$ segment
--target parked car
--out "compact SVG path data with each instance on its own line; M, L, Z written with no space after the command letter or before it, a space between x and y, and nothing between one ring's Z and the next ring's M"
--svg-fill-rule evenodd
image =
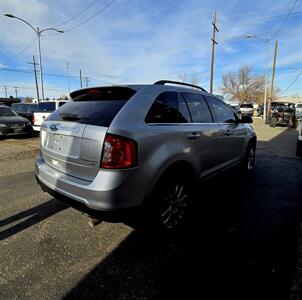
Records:
M14 135L27 134L32 136L33 132L32 126L29 120L20 116L16 113L9 107L1 105L0 106L0 137L4 137Z
M302 103L297 103L295 109L296 107L296 115L297 119L302 121Z
M288 126L294 128L298 127L297 126L297 120L295 112L295 105L294 103L286 102L282 102L278 101L280 102L272 102L271 105L271 109L270 113L269 122L270 127L274 127L278 125L284 126Z
M302 157L302 122L300 122L297 128L298 136L297 135L297 140L296 155L300 157Z
M254 113L254 107L252 103L241 103L239 108L243 117L245 115L252 117Z
M63 105L68 101L64 100L54 100L52 101L47 101L39 102L36 111L34 111L33 116L33 129L36 131L40 131L41 126L44 120L46 120L49 115L54 111Z
M235 103L228 103L231 108L235 111L239 118L243 117L242 116L240 109L240 105Z
M34 122L34 112L38 110L38 104L26 103L13 103L11 107L13 111L17 113L19 115L29 120L32 124L33 126Z
M255 163L256 137L254 130L248 123L252 123L252 118L244 115L241 120L228 105L218 98L207 93L203 88L173 81L159 81L154 84L100 87L82 89L71 93L72 100L51 114L41 127L41 150L36 162L35 174L38 182L43 190L96 219L106 219L118 216L123 221L131 216L139 218L165 232L175 232L183 225L192 196L192 187L195 182L206 178L238 164L246 172L252 171ZM133 214L128 211L140 212Z

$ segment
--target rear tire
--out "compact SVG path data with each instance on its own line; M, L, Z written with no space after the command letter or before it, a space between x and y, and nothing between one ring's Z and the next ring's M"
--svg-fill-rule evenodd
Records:
M157 232L165 236L173 236L185 228L186 221L188 218L189 210L192 199L192 182L191 177L186 174L180 174L182 170L174 170L174 172L169 172L164 175L155 189L152 199L151 210L151 214L150 214L152 227Z

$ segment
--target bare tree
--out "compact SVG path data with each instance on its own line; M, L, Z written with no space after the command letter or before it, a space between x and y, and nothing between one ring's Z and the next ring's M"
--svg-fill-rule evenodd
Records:
M187 75L184 73L182 73L178 75L178 77L181 82L187 82Z
M198 85L198 81L199 83L197 76L195 74L191 74L190 78L186 73L182 73L178 75L179 81L186 83L190 83L194 85Z
M228 95L231 99L236 100L240 102L250 102L263 103L264 91L264 87L265 81L263 76L253 76L251 67L247 65L240 67L238 74L228 73L223 76L222 82L222 86L220 89L223 95Z

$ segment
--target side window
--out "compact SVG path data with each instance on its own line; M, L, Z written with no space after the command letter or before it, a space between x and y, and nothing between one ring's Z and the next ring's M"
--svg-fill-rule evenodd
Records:
M182 123L191 123L192 121L190 113L188 109L188 107L185 101L183 96L181 95L180 94L179 101L179 122Z
M163 93L159 95L152 105L146 117L145 122L148 123L178 123L178 102L177 93L175 92L163 92Z
M185 100L188 106L192 119L193 123L212 123L212 117L210 111L206 102L202 95L197 94L193 93L181 93Z
M206 97L213 113L214 117L216 123L234 123L236 122L236 118L234 112L225 104L223 102L212 97Z

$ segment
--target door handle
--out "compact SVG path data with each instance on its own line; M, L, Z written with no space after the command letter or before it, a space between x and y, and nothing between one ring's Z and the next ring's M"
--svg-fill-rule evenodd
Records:
M195 132L194 132L191 134L187 135L187 138L190 139L195 140L201 137L201 135Z
M229 130L228 130L225 132L225 136L229 136L233 133Z

